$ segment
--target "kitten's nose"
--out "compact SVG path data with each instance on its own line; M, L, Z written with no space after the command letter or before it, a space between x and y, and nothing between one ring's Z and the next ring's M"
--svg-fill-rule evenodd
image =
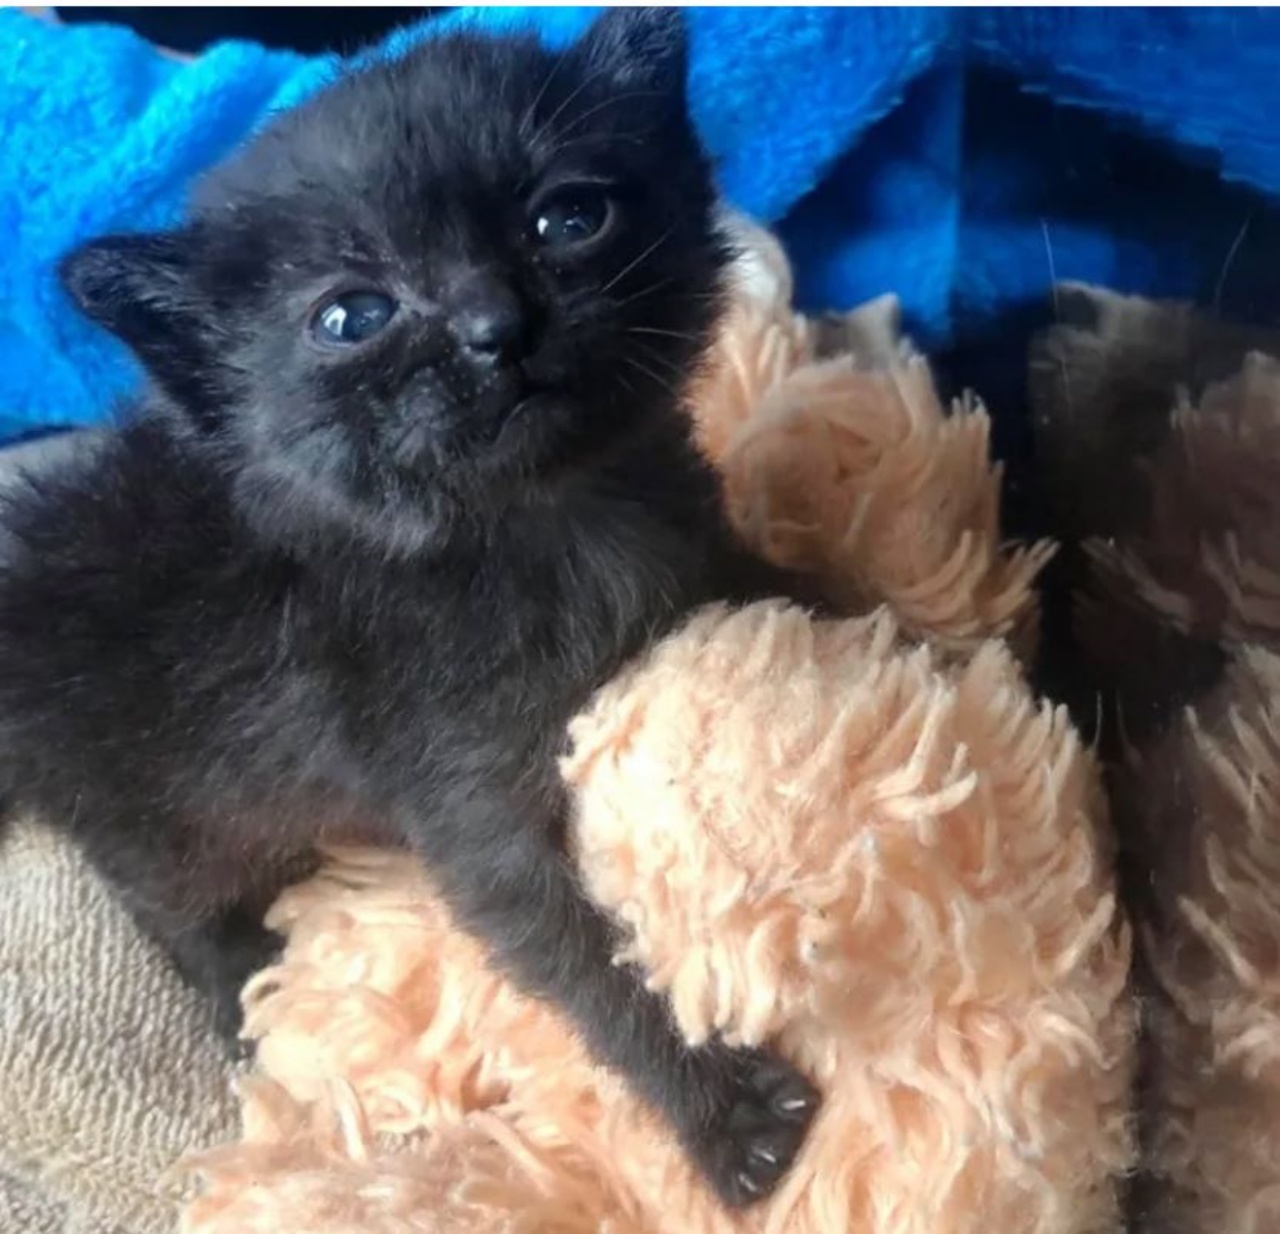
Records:
M455 287L450 303L451 328L459 344L476 359L491 363L508 363L520 357L525 337L525 316L520 300L514 291L498 278L474 274Z

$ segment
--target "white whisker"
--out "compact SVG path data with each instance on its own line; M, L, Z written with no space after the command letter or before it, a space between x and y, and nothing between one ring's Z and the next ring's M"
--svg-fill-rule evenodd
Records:
M1048 263L1054 316L1056 321L1061 321L1056 268L1047 220L1044 217L1040 219Z
M674 374L678 378L682 377L683 373L680 367L652 348L643 344L636 344L642 348L642 353Z
M689 342L697 342L697 337L689 333L660 328L641 326L631 326L627 328L627 333L652 335L676 339Z
M1041 224L1049 271L1054 319L1056 323L1061 323L1061 315L1056 267L1047 220L1041 217ZM1059 363L1063 386L1063 397L1069 411L1074 412L1074 405L1070 374L1065 358L1060 358Z
M608 98L595 104L572 119L567 126L554 134L555 141L562 142L577 127L593 116L617 104L629 101L657 96L655 91L634 91ZM617 135L610 134L610 141L619 140Z
M599 294L606 294L620 281L652 254L671 237L675 229L673 225L620 271L601 289Z
M556 74L565 62L572 48L566 47L556 59L543 81L537 93L520 120L519 128L522 134L526 131Z
M673 397L678 400L680 396L678 391L666 379L639 361L635 356L627 355L623 359Z
M575 99L579 97L588 87L611 71L608 67L601 67L594 72L586 76L555 109L551 114L537 129L534 136L538 138L550 131L555 121Z
M1249 214L1244 221L1235 238L1226 256L1215 290L1213 302L1213 310L1215 315L1221 316L1221 304L1229 272L1244 241L1253 220L1253 214Z
M615 308L621 308L644 296L649 295L673 283L673 277L667 277L657 281L638 291L620 300L612 300L611 302Z

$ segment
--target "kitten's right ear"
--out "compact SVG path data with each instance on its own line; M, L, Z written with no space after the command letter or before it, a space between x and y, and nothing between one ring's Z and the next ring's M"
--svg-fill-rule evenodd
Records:
M183 401L195 404L208 392L207 356L201 341L201 317L192 266L196 239L184 231L160 233L113 235L95 239L70 252L58 265L59 280L82 312L127 344L158 384Z
M688 70L688 40L685 16L679 8L618 6L608 9L594 21L583 36L580 50L592 71L611 77L618 88L649 90L683 104Z

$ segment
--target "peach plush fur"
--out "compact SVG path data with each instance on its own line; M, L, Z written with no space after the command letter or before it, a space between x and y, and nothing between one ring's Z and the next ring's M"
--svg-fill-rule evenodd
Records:
M184 1215L185 1234L526 1234L711 1234L759 1230L811 1234L1096 1234L1119 1229L1119 1181L1132 1162L1129 1101L1134 1020L1127 992L1129 937L1116 906L1097 766L1061 711L1034 699L1002 634L1029 648L1035 625L1034 581L1046 548L1004 550L998 536L998 476L987 459L988 419L977 403L942 408L924 362L910 356L875 312L822 328L791 313L787 268L770 237L747 231L752 243L726 328L694 402L702 443L725 474L732 514L749 537L776 558L809 566L867 615L825 622L779 603L703 612L607 687L574 723L564 773L576 794L575 854L587 890L625 925L627 954L665 991L690 1042L720 1030L737 1042L771 1041L817 1080L826 1102L794 1171L768 1203L736 1216L720 1210L692 1173L664 1126L587 1058L555 1011L521 996L488 966L482 946L453 928L421 869L405 854L339 849L318 877L286 894L273 913L288 951L246 991L249 1030L259 1041L257 1072L243 1085L243 1139L197 1158L205 1189ZM863 353L821 359L835 345Z

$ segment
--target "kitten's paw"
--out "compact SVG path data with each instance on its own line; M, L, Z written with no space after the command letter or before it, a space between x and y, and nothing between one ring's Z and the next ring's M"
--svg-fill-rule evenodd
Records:
M213 1028L233 1064L251 1061L254 1053L254 1045L241 1036L244 1018L238 990L231 989L218 992L213 1005Z
M688 1137L689 1150L722 1202L730 1208L741 1208L765 1199L778 1185L794 1161L821 1101L815 1087L789 1063L760 1050L730 1051L713 1047L715 1058L708 1070L712 1078L709 1091L703 1090L702 1115L693 1134Z
M284 940L274 933L259 928L245 933L230 946L225 946L215 953L215 962L211 965L214 1026L234 1064L250 1063L256 1055L256 1045L242 1036L244 1024L243 988L252 976L279 960Z

